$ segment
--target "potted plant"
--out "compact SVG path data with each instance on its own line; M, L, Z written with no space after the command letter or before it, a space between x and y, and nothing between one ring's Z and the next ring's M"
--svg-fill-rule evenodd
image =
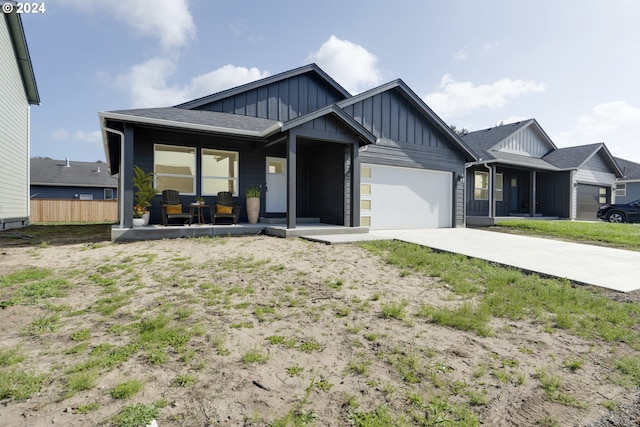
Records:
M195 199L195 200L198 204L203 205L205 204L205 202L204 198L200 196L196 196Z
M136 204L134 208L134 219L136 216L136 207L145 210L144 211L141 217L145 220L143 225L147 225L149 220L149 212L147 208L151 205L151 200L156 196L156 190L153 186L153 172L144 172L143 169L136 165L134 168L133 183L137 190L134 195L134 199Z
M137 204L133 206L133 225L136 226L144 226L145 224L145 220L142 216L147 212L146 209L141 206Z
M257 223L259 219L261 190L259 187L254 186L247 189L245 193L247 212L249 223L253 224Z

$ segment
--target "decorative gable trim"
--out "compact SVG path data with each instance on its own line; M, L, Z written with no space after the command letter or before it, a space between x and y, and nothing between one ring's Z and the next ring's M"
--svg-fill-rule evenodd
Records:
M551 151L556 150L557 148L543 130L537 123L534 118L529 123L521 127L511 134L490 148L490 151L496 151L532 157L537 158L541 158Z

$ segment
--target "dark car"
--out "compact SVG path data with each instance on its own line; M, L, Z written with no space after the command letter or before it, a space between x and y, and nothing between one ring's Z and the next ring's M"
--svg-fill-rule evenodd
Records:
M614 223L635 222L640 222L640 199L626 204L607 204L600 206L597 215L598 218L604 220Z

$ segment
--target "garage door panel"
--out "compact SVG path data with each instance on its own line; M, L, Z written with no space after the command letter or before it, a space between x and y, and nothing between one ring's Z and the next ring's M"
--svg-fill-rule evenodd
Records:
M610 201L610 190L606 187L594 185L580 184L577 186L576 199L576 219L581 220L593 221L597 220L596 214L600 205Z
M452 219L452 173L419 169L374 165L362 165L371 169L371 178L362 178L362 184L371 184L371 194L361 196L363 200L369 200L371 209L362 211L362 217L370 217L370 228L376 229L444 228L451 227Z

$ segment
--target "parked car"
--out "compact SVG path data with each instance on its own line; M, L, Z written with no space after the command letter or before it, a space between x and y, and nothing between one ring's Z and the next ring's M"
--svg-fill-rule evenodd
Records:
M640 199L626 204L607 204L600 206L597 215L598 218L613 223L636 222L640 222Z

